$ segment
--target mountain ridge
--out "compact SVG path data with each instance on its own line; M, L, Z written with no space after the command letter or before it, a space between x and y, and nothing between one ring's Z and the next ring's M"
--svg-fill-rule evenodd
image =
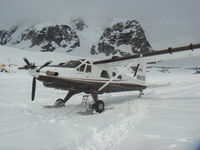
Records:
M54 23L49 22L37 24L30 24L26 26L15 26L9 30L0 30L0 45L3 45L20 48L20 49L42 51L44 52L49 51L72 52L72 54L75 50L77 54L82 48L81 53L87 53L91 55L95 55L116 56L123 56L140 53L147 52L152 48L146 38L145 33L138 21L134 20L127 19L123 20L118 20L117 22L113 23L102 30L97 27L93 27L84 22L82 18L77 18L72 20L68 23L64 24Z

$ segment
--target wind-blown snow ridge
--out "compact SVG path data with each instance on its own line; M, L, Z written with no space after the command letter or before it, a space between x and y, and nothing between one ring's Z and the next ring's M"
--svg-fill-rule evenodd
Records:
M115 149L120 142L125 138L129 131L129 130L134 128L144 117L146 113L147 102L141 103L141 101L139 102L129 102L128 108L127 109L124 113L120 115L121 119L121 121L111 124L107 127L100 131L96 128L93 129L93 134L92 138L93 138L88 144L87 146L83 147L79 147L79 150L111 150Z
M33 29L41 30L46 27L58 25L62 25L61 24L53 22L47 22L43 23L37 24L33 26Z

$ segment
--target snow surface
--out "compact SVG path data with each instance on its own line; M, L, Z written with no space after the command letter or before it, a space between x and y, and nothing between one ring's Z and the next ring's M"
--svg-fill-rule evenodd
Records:
M83 94L76 95L67 103L66 107L55 109L50 109L44 108L41 106L52 104L58 98L63 98L67 92L58 90L46 88L39 82L37 82L36 97L34 102L30 101L31 91L31 85L32 79L25 70L16 70L16 68L9 68L16 71L11 73L0 73L0 150L83 150L120 150L124 149L129 150L144 150L148 149L157 150L195 150L200 142L200 83L200 76L197 74L193 74L194 70L179 68L170 70L171 73L161 73L155 68L150 69L147 75L147 84L156 84L167 85L156 88L150 88L145 90L145 96L138 98L138 92L125 92L121 93L100 95L100 99L104 100L107 109L102 114L86 115L79 114L87 108L81 103ZM9 61L18 65L24 64L21 58L25 56L37 64L43 63L50 59L57 62L72 58L73 57L59 53L47 53L24 51L12 48L0 47L0 50L1 55L0 62L5 64ZM195 66L196 64L190 64Z

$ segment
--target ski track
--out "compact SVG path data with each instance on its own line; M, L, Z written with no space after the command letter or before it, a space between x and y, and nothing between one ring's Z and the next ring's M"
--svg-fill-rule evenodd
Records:
M33 128L38 126L42 124L49 123L53 123L57 121L61 121L65 119L68 119L76 115L76 114L73 113L77 111L75 110L80 110L77 108L73 108L75 109L69 109L71 110L66 112L68 113L60 115L60 113L58 117L58 114L54 114L54 113L49 116L43 115L37 115L36 112L24 110L25 109L21 110L22 114L32 116L30 117L35 117L39 119L39 121L34 122L27 125L24 125L20 127L12 129L13 130L8 131L0 132L0 137L5 136L11 134L18 133L16 132L21 132L30 128Z
M52 119L49 118L53 118L52 117L48 118L47 117L44 121L43 119L39 121L35 122L34 122L31 124L25 125L15 129L9 130L11 131L2 132L0 133L0 137L5 136L11 134L12 134L26 130L30 128L35 127L43 123L47 123L47 122Z
M93 130L92 137L86 142L87 144L84 143L85 146L82 145L77 149L82 150L105 150L116 149L117 145L125 138L128 133L130 129L132 129L144 118L146 111L147 103L145 102L131 102L129 101L127 109L121 114L120 113L121 119L120 120L110 124L110 125L105 127L102 129L97 128L93 128Z

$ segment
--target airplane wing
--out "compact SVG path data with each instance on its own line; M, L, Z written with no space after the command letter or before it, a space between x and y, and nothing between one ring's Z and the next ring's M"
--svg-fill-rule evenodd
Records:
M93 62L94 65L105 65L109 67L125 66L130 64L137 64L141 62L147 62L145 63L152 62L163 61L177 59L194 56L200 56L200 44L194 44L196 45L191 44L187 46L178 47L174 48L170 48L163 50L154 51L141 54L134 55L123 57L115 57L111 59L107 59Z

